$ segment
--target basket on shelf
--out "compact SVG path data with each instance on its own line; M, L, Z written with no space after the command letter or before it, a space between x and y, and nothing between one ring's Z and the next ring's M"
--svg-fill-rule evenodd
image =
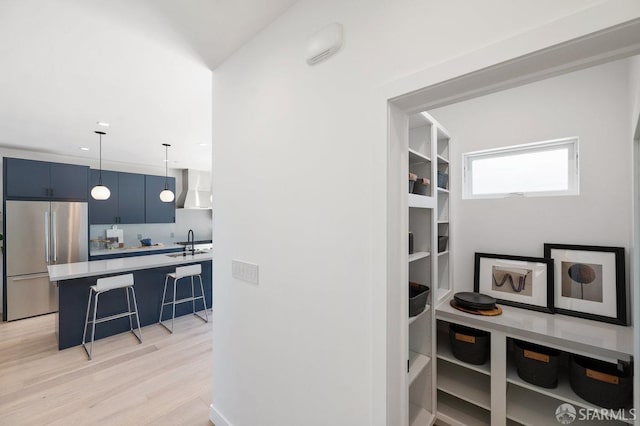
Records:
M414 282L409 282L409 317L413 317L418 315L423 312L426 306L430 289L428 286L419 284Z
M408 190L409 188L409 193L412 193L414 188L415 183L417 179L417 175L413 173L409 173L409 185Z
M452 323L449 327L449 335L452 353L456 358L468 363L476 365L482 365L487 361L489 354L490 333L461 325Z
M437 174L437 185L439 188L446 189L448 182L448 174L443 172L438 171Z
M514 340L515 352L515 362L518 375L524 380L529 383L546 388L554 388L557 386L560 351L550 348L519 340Z
M430 182L431 181L427 178L422 178L418 177L413 187L412 193L420 195L428 195L428 189Z
M570 385L575 393L587 401L605 408L618 409L630 407L632 402L633 382L633 371L629 365L616 364L572 354L570 364Z
M438 236L438 251L439 253L443 252L447 250L448 236Z

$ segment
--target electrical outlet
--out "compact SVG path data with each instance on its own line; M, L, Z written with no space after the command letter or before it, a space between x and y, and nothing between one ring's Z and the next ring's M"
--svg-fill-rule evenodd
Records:
M232 260L232 277L251 283L256 284L259 282L258 265L238 260Z
M137 234L137 239L140 240L142 239L142 234Z
M174 238L175 234L174 236L174 232L171 232L170 234L170 238Z

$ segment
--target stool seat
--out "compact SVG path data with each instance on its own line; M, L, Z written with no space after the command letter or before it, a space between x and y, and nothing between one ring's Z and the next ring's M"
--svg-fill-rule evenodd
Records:
M82 345L91 361L92 355L93 343L95 339L95 330L96 324L124 317L129 317L130 329L139 342L142 343L141 331L134 286L134 281L133 274L122 275L97 279L96 284L89 287L89 295L84 327ZM127 311L104 317L97 318L98 300L100 295L111 290L124 289L126 294L127 306ZM88 323L92 323L92 327L91 344L90 349L87 349L86 342L86 334ZM134 332L132 319L135 314L137 322L138 334ZM91 308L91 300L94 296L93 316L93 320L89 320L89 316ZM132 312L129 293L130 291L133 299L134 310Z
M187 302L192 302L192 306L193 314L204 321L208 323L207 307L206 302L201 274L201 264L196 264L176 268L175 272L166 274L163 293L159 319L159 323L167 329L171 333L173 333L175 314L175 305ZM176 293L177 283L183 278L190 278L191 286L191 295L180 299L176 299ZM164 323L163 318L164 306L172 305L171 327L170 328ZM170 278L173 279L173 296L171 300L166 301L167 286ZM196 300L202 300L203 305L204 317L198 314L195 307ZM195 293L194 277L198 277L201 290L201 294L197 297Z

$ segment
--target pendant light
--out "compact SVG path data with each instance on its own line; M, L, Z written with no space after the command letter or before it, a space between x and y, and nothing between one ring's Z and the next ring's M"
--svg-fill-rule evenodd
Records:
M172 145L164 143L161 145L165 146L165 186L164 190L160 192L159 196L162 202L167 202L165 203L173 202L175 197L174 193L168 188L168 147Z
M94 186L91 190L91 195L93 199L100 200L105 200L109 199L110 195L110 191L107 187L102 184L102 176L101 153L101 141L102 135L107 134L102 131L95 131L95 133L99 135L100 151L100 159L99 180L98 185Z

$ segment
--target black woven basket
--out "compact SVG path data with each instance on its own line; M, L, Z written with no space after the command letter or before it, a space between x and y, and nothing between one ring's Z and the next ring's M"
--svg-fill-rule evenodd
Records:
M420 195L428 195L429 191L429 180L425 178L418 178L414 185L412 189L412 193Z
M448 181L448 174L438 171L437 174L437 185L439 188L446 189Z
M409 282L409 317L413 317L418 315L424 311L428 298L430 288L427 286L412 282Z
M523 341L515 340L515 361L518 375L527 382L546 388L554 388L557 386L560 351L550 348Z
M620 370L617 365L598 360L576 355L572 355L570 363L570 385L574 392L587 401L604 408L617 409L629 407L632 403L633 381L633 375L632 368L628 365Z
M409 184L408 188L408 192L411 193L413 192L414 187L417 177L415 174L409 173L409 181L408 179Z
M438 251L439 253L443 252L447 250L448 236L438 236Z
M490 333L456 324L450 324L449 331L449 335L452 353L456 358L468 363L476 365L482 365L487 361L489 354Z

